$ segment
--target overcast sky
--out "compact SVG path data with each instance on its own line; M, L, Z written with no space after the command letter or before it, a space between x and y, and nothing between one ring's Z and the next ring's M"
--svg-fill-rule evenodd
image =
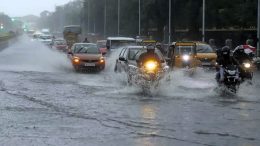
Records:
M28 15L31 14L39 16L41 12L45 10L54 11L55 9L55 5L62 5L67 3L73 0L0 0L0 12L3 12L11 17L22 16Z

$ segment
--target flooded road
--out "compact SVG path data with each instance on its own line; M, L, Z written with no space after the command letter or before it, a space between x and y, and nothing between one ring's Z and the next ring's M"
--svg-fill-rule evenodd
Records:
M222 97L215 92L216 84L214 78L214 72L205 72L200 68L193 77L187 77L181 70L171 73L171 82L162 82L160 88L152 95L144 95L139 88L127 86L126 77L122 74L114 74L113 69L115 57L107 58L107 68L101 73L75 73L66 55L47 48L38 42L33 42L24 37L10 47L0 52L0 116L0 145L62 145L66 146L107 145L162 146L166 145L185 146L258 146L260 142L260 101L259 97L260 75L256 73L253 86L241 85L239 92L234 98Z

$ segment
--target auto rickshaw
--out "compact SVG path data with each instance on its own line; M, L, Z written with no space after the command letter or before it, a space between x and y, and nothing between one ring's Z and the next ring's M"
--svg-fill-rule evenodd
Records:
M155 40L139 39L137 39L137 45L144 46L152 45L156 45L157 41Z
M195 70L198 65L197 53L196 48L196 43L190 42L175 42L177 43L173 43L169 48L170 50L168 56L169 57L171 61L170 62L170 67L173 68L187 68L193 70L191 71L195 71Z

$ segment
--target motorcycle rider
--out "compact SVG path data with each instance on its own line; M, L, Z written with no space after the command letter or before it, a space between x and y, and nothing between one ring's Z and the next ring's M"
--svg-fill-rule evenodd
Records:
M236 63L232 57L231 55L231 51L229 47L230 46L224 46L223 48L218 50L217 54L217 58L216 63L217 61L217 65L216 70L217 68L216 80L220 83L224 81L224 68L229 65L236 65ZM237 70L236 78L237 76L237 79L239 79L239 75Z
M225 40L225 45L229 47L231 51L232 49L233 51L233 44L232 39L229 39L229 38Z
M209 44L212 48L215 52L217 49L216 42L215 44L215 39L209 39Z
M159 51L160 49L160 52L164 55L165 55L165 51L164 48L163 48L161 43L157 42L156 45L156 47Z
M155 52L155 47L151 45L150 45L148 46L147 47L147 51L145 52L140 55L137 61L138 66L141 67L143 66L145 62L152 60L156 61L160 67L160 62L161 62L159 57Z
M237 46L233 52L233 57L236 62L239 66L240 75L241 75L243 81L245 78L252 79L252 72L246 72L246 71L243 66L243 63L247 63L252 64L254 56L254 50L255 48L249 45L239 45L241 46Z

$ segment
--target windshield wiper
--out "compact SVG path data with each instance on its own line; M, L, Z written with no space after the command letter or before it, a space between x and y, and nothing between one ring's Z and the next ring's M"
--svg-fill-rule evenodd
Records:
M77 52L77 53L81 53L79 52L85 47L81 47Z

